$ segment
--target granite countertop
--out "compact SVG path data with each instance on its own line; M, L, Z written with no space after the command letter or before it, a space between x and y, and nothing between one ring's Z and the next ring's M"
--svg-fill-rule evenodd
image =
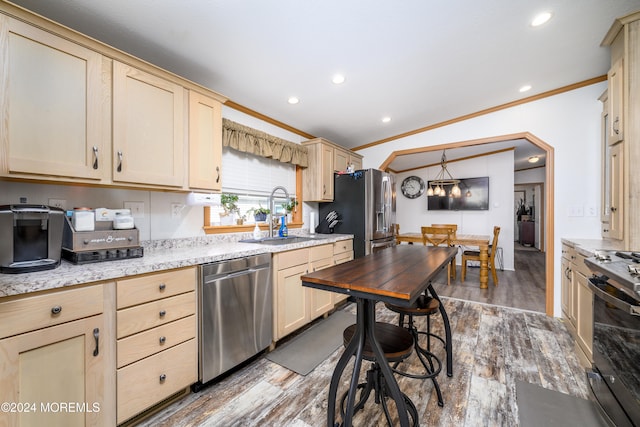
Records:
M242 236L236 240L218 236L209 236L186 239L155 241L143 243L144 256L140 258L75 265L64 260L56 269L24 274L0 274L0 298L94 282L110 280L152 272L191 266L229 259L265 253L277 253L301 248L333 243L337 241L352 239L354 235L346 234L315 234L312 240L282 245L267 245L255 243L243 243L236 241L248 237Z
M570 238L561 238L562 243L566 244L572 247L583 256L590 257L595 255L595 251L600 250L609 250L613 251L618 250L624 250L624 245L622 241L609 239L592 239Z

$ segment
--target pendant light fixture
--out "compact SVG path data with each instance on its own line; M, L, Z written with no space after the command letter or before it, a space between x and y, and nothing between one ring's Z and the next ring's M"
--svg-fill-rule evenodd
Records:
M427 191L427 196L439 196L441 197L448 196L457 198L461 196L461 190L459 186L460 180L453 178L447 169L447 161L445 151L443 150L441 161L441 169L436 176L434 180L429 181L429 187ZM452 186L448 195L445 186Z

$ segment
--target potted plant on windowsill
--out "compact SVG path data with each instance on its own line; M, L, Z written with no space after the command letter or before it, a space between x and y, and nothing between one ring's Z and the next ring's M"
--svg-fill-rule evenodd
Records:
M292 212L294 209L298 204L297 200L293 198L289 198L291 199L286 203L283 203L282 206L286 213L287 217L287 222L290 223L292 222Z
M254 217L255 222L262 222L266 221L267 215L271 212L269 211L271 210L264 208L260 205L258 208L254 208L250 211L253 211Z
M221 225L234 225L234 214L239 213L239 209L237 205L238 199L238 195L231 193L223 193L220 200L224 212L220 214Z

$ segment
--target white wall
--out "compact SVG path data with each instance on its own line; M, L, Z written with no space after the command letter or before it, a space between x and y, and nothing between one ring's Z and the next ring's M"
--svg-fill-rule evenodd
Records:
M394 150L415 148L523 132L529 132L552 146L555 153L554 212L555 238L553 243L555 254L553 315L561 316L560 301L561 293L559 260L562 237L585 238L600 238L600 222L597 216L569 217L571 208L581 206L586 214L595 206L595 212L599 212L601 155L600 144L600 117L602 106L598 98L606 88L606 81L593 85L478 117L358 151L364 156L364 167L379 167Z
M420 227L431 224L448 223L458 224L458 234L479 234L492 236L494 226L501 226L498 246L503 248L504 269L513 270L513 243L514 237L513 212L513 165L514 161L513 150L501 153L448 164L448 169L454 178L489 177L489 195L490 203L489 210L483 211L427 211L427 200L426 196L410 199L406 198L398 191L396 202L396 221L400 226L400 232L420 232ZM422 178L426 184L429 179L434 179L441 166L437 166L399 174L396 177L397 189L406 176L416 175Z

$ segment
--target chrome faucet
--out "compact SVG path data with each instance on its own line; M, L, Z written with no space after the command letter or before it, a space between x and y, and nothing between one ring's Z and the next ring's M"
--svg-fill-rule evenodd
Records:
M274 202L274 195L278 190L282 190L285 195L287 203L290 197L289 194L285 188L281 186L277 186L273 188L273 189L269 197L269 211L270 209L269 217L269 237L273 237L273 232L274 226L273 222Z

